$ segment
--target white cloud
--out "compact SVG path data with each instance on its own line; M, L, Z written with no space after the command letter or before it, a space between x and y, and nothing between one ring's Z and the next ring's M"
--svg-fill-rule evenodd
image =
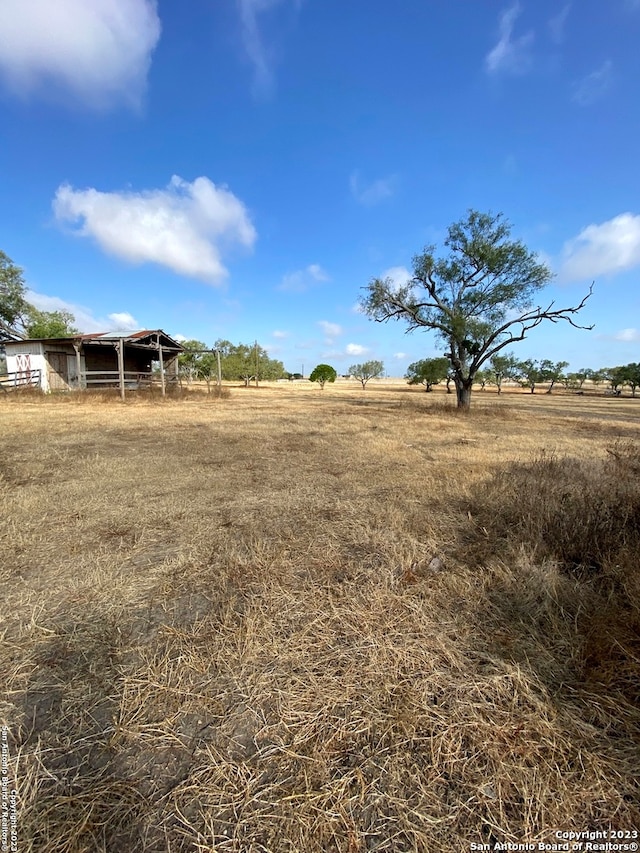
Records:
M96 318L90 308L66 301L58 297L39 293L29 290L26 297L28 301L41 311L69 311L75 318L75 326L83 333L141 329L141 326L130 313L126 312L108 314L108 318Z
M221 283L228 273L221 260L222 250L234 242L250 248L256 239L256 233L243 203L226 188L217 186L206 177L196 178L191 184L174 175L166 189L137 192L101 192L95 189L75 190L66 184L58 188L53 204L54 212L59 222L70 222L77 226L74 234L93 238L105 252L135 264L150 262L167 267L177 273L217 284Z
M572 99L577 103L583 106L588 106L603 97L610 87L613 79L613 64L611 60L606 60L599 68L587 75L575 84Z
M395 353L394 353L393 357L398 360L403 360L407 358L408 358L408 354L403 352L397 352Z
M48 92L52 84L60 86L91 106L103 107L122 100L135 108L144 93L152 53L160 37L161 28L155 0L1 0L0 5L0 71L11 91L24 95L39 90Z
M368 183L361 180L359 171L355 170L350 176L349 183L351 193L354 199L360 204L368 207L373 206L390 197L394 194L397 181L397 176L393 175L378 179Z
M285 339L289 337L289 332L284 331L280 330L275 330L272 334L273 337L277 339Z
M640 341L640 331L634 328L629 328L619 331L614 337L615 340L623 342L636 342Z
M396 266L388 269L383 272L380 277L383 281L390 278L395 287L398 288L405 286L413 277L410 271L405 266Z
M243 45L254 70L254 87L257 93L263 95L270 94L274 86L274 52L272 47L266 43L260 24L260 18L263 13L276 10L276 8L293 6L294 10L299 10L301 0L249 0L237 0L241 18Z
M601 224L592 224L583 229L577 237L567 242L564 247L560 273L561 277L567 281L593 278L599 275L608 275L622 272L640 266L640 216L628 212L619 215Z
M128 312L116 312L108 315L109 320L111 321L113 330L135 330L140 328L140 327L136 319Z
M323 320L318 322L318 326L320 326L327 338L332 339L342 334L342 328L340 325Z
M347 355L356 356L362 355L368 352L368 348L358 344L350 343L346 346L345 351Z
M571 3L566 3L562 8L559 13L551 18L548 23L551 39L557 44L561 44L564 40L564 32L566 23L571 7Z
M319 264L311 264L305 268L285 275L277 289L288 292L295 292L300 293L308 290L317 283L329 281L331 279Z
M530 48L534 38L533 32L529 32L517 38L513 38L513 32L516 21L522 10L520 2L515 2L499 16L499 40L485 58L485 66L489 73L505 73L518 74L526 72L531 66Z
M175 334L171 336L173 337L173 339L178 342L181 343L185 342L187 339L186 335L180 334Z

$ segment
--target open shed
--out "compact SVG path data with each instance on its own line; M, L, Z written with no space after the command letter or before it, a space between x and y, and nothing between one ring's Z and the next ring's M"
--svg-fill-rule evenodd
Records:
M133 331L83 334L65 338L20 340L5 342L8 379L16 385L33 385L41 387L45 392L53 391L110 388L119 388L123 397L127 388L141 388L157 383L165 392L167 385L178 382L178 357L184 350L181 344L161 330Z

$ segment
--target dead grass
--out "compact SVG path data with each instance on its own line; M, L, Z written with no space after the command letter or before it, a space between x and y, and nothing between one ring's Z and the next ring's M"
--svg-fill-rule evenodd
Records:
M4 445L0 476L4 511L0 531L0 580L4 602L0 653L6 681L0 716L9 727L10 766L18 787L21 851L236 851L240 853L470 850L470 843L553 841L554 829L639 829L640 736L637 560L631 513L609 513L606 531L586 525L589 556L572 563L560 549L567 530L580 543L580 513L616 494L616 508L637 506L636 401L477 395L472 416L459 417L444 393L388 388L286 386L235 390L222 401L191 393L181 400L0 399Z

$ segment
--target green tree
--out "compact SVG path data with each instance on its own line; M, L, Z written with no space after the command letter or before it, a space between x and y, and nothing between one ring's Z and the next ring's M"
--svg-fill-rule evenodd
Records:
M57 338L73 336L79 333L75 325L75 316L67 310L45 311L39 310L26 299L27 290L23 276L23 270L15 265L5 253L0 250L0 341L18 338Z
M0 251L0 340L7 339L21 338L25 337L25 324L30 306L26 299L26 287L23 277L23 270L15 265L12 261L4 252Z
M180 375L186 378L187 384L191 384L198 375L199 366L203 353L207 348L205 343L194 339L184 341L182 345L185 351L181 353L178 359Z
M482 369L477 371L475 377L475 382L480 385L480 388L483 392L485 389L487 384L491 384L492 378L493 380L493 375L491 371L487 369L487 370Z
M362 364L356 364L349 367L348 374L354 378L361 382L362 388L364 390L369 380L380 376L384 371L384 366L382 361L375 361L371 360Z
M210 395L211 392L212 381L217 380L218 372L218 363L217 356L215 351L208 351L201 354L196 367L196 372L197 378L205 381L207 386L207 390Z
M632 393L632 397L636 398L636 390L640 385L640 363L630 363L623 368L625 383L627 385L631 388Z
M529 387L531 394L535 393L536 385L543 381L538 361L529 359L517 363L517 374L520 382L524 387Z
M222 375L225 380L232 381L242 380L247 387L252 380L272 381L286 377L283 362L270 358L267 351L257 344L247 345L242 343L235 345L226 340L217 340L213 347L221 352L221 361Z
M626 383L626 372L624 366L618 366L610 368L604 368L602 372L605 380L609 383L611 390L616 396L620 396L622 389Z
M286 377L286 372L283 363L279 360L271 358L266 350L260 348L259 367L258 375L260 380L269 381L276 381Z
M318 364L311 373L309 378L311 382L317 382L320 386L323 390L326 382L333 383L337 377L337 372L332 366L325 364Z
M485 362L514 342L523 340L528 332L547 320L554 323L563 320L578 328L585 328L574 321L573 316L581 310L592 292L593 286L577 306L557 309L552 301L544 307L536 304L536 295L551 281L552 273L522 242L510 239L511 227L501 214L495 215L471 210L465 219L451 225L444 243L449 252L446 257L436 258L434 246L429 246L413 260L413 277L405 285L397 286L392 279L373 279L366 288L368 294L361 302L364 312L376 321L400 320L406 323L409 331L421 328L434 331L447 345L446 356L450 361L454 373L458 407L469 408L475 375Z
M502 383L504 379L517 379L518 375L517 368L518 363L516 357L511 353L499 354L493 356L490 361L490 369L492 376L497 388L498 394L501 394Z
M247 388L251 380L255 380L257 375L256 369L259 363L259 352L256 359L256 354L253 346L239 344L237 345L231 345L228 351L222 359L222 367L223 377L231 381L242 380Z
M74 326L75 318L71 312L65 310L51 311L41 311L29 305L26 313L25 330L28 338L60 338L69 337L79 334L79 330Z
M590 379L593 384L596 388L602 383L608 380L608 369L602 368L597 370L593 370L591 373Z
M410 385L423 384L426 392L431 392L432 386L447 378L449 366L449 360L446 358L431 358L422 360L409 364L405 377Z
M568 362L562 361L555 363L550 360L546 359L540 362L539 370L541 382L548 382L549 386L546 393L551 394L554 386L558 382L562 382L564 378L564 369L568 366Z
M573 390L581 390L585 382L593 377L594 372L591 368L586 368L566 374L563 381L565 388Z

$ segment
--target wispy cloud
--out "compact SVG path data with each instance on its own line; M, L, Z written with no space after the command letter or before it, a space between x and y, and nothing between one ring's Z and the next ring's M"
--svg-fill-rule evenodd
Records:
M522 10L521 4L516 2L503 12L499 18L499 40L485 58L485 66L487 71L492 74L502 73L519 74L527 72L532 64L530 49L535 36L531 30L520 37L514 37L514 30L516 21Z
M69 311L74 317L76 326L83 333L141 329L141 324L128 312L115 312L110 314L105 318L96 317L90 308L55 297L29 290L27 294L28 301L41 311Z
M319 283L329 281L331 277L317 264L312 264L303 269L292 272L285 275L277 289L281 291L299 293L306 292L312 287Z
M285 339L289 337L289 332L280 330L275 330L272 334L273 337L277 339Z
M321 328L327 339L327 343L331 343L337 337L341 335L343 331L341 326L335 323L322 320L316 324Z
M256 93L263 96L271 94L275 85L274 68L275 60L273 47L266 41L261 25L261 17L268 12L274 12L279 7L284 8L288 7L298 11L301 5L301 0L237 0L241 20L243 44L254 71L254 88Z
M358 169L350 174L349 185L352 197L361 205L369 207L377 204L392 196L395 192L397 184L397 175L392 175L369 182L362 180Z
M614 339L621 342L636 342L640 341L640 331L635 328L627 328L623 329L614 335Z
M105 108L117 101L137 108L144 93L153 51L160 37L161 27L155 0L18 0L3 0L0 4L0 73L11 90L24 96L36 91L47 94L61 89L91 107Z
M58 189L53 204L55 216L60 223L68 222L76 227L74 233L80 236L93 238L105 252L135 264L150 262L164 266L179 274L196 278L214 284L220 284L228 274L221 257L223 249L233 242L251 249L257 236L244 204L225 187L217 186L206 177L196 178L191 184L174 175L167 188L137 192L101 192L95 189L76 190L65 184Z
M560 271L560 277L567 281L590 279L600 275L612 275L640 266L640 216L626 212L600 224L591 224L581 231L578 236L565 244Z
M403 352L397 352L393 354L394 359L401 360L405 360L408 356L408 354Z
M560 44L564 41L565 29L566 24L571 8L572 3L566 3L562 8L559 13L550 18L548 25L551 38L556 44Z
M572 99L577 103L583 106L590 105L604 96L610 87L613 79L613 64L611 60L606 60L599 68L588 74L576 83L574 87Z

